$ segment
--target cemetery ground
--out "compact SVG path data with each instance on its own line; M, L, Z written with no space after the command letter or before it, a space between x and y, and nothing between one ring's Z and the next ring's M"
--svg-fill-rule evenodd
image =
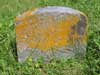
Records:
M100 75L100 20L100 0L0 0L0 75ZM52 60L49 64L46 64L44 63L42 57L37 63L33 63L31 59L29 59L24 63L18 63L16 59L16 48L15 31L15 17L19 14L24 12L25 11L30 10L34 8L44 7L47 6L64 6L73 8L81 11L85 13L88 17L88 40L86 58L85 56L84 60L72 59L60 61L56 61L56 59Z

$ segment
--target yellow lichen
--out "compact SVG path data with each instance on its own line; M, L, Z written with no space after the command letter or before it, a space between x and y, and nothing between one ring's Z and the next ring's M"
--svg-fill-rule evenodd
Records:
M67 16L69 17L65 20L61 20L58 25L55 25L55 23L49 24L49 28L45 29L42 27L43 28L39 28L38 24L37 26L38 20L36 19L37 18L33 16L32 20L32 24L28 30L30 30L26 32L30 35L23 41L23 43L27 43L29 48L37 48L41 50L45 50L46 51L52 48L56 47L61 48L59 47L64 47L70 44L69 39L71 38L69 37L72 30L71 31L71 27L74 25L76 26L79 21L79 18L76 16ZM21 39L27 34L23 32L24 31L29 27L30 22L28 20L26 23L27 17L26 19L22 21L24 23L25 21L25 24L19 25L16 26L16 30L17 36L18 39L16 40L23 40ZM73 36L74 40L79 38L79 34L75 33ZM82 41L84 41L86 37L84 35L84 40ZM28 16L30 16L29 14Z

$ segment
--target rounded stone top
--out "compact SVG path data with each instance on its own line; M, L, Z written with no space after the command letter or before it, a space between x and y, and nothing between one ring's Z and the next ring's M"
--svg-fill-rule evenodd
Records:
M82 15L86 17L86 15L82 12L79 11L72 8L60 6L48 6L43 8L38 8L31 10L28 11L23 13L23 14L18 15L16 18L16 20L21 20L25 18L30 16L35 15L45 14L46 16L46 14L49 15L47 14L48 12L50 16L51 14L56 16L60 14L67 14L72 15L76 15L80 17L80 15Z
M41 8L39 9L34 12L38 14L38 13L42 14L41 13L49 12L53 12L66 13L66 12L69 13L75 14L76 13L80 13L80 11L67 7L55 6L47 6L49 7Z

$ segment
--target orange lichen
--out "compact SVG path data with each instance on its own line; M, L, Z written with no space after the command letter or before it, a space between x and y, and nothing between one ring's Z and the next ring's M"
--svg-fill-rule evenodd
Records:
M30 22L28 22L30 21L24 22L26 21L26 18L23 22L23 23L26 22L24 23L26 24L18 25L17 24L16 29L17 37L18 39L16 40L22 40L23 37L24 40L23 43L27 43L29 48L37 48L41 50L46 50L56 47L61 48L59 47L64 47L70 44L69 40L70 38L69 36L72 30L71 29L72 26L77 25L78 21L79 23L79 18L76 16L67 16L69 17L65 20L60 20L60 23L57 25L56 26L54 22L51 23L53 24L49 24L49 27L45 29L46 28L40 27L38 27L40 26L36 24L38 24L38 20L33 16L32 21L32 25L29 27ZM78 39L79 35L80 34L75 33L73 36L74 39ZM24 39L24 36L26 35L28 34L27 38ZM24 31L27 31L27 33L24 33ZM48 18L51 19L53 18Z

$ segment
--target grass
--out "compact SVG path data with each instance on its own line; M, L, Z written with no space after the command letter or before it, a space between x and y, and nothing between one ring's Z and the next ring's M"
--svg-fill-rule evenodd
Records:
M0 0L0 75L100 75L100 20L100 0ZM73 8L81 11L85 13L88 17L88 40L87 53L85 59L82 61L78 61L74 59L71 59L67 61L61 61L59 62L53 61L49 64L44 64L43 60L41 59L36 63L32 63L32 61L30 60L22 64L17 62L15 59L16 55L14 51L16 49L15 40L15 24L14 20L17 15L24 12L24 11L29 10L33 8L49 6L57 6L55 5L60 6L65 6Z

